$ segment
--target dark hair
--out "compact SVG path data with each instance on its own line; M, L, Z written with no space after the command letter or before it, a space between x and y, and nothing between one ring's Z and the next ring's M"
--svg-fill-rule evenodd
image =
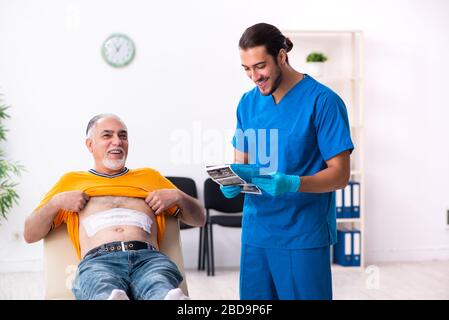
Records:
M117 115L109 113L102 113L104 114L100 114L93 117L89 122L86 129L86 136L90 137L90 132L95 126L97 122L101 119L111 117L115 118L121 122L123 123L123 122Z
M266 49L269 54L276 60L278 54L281 49L285 49L287 53L292 49L293 45L290 39L282 34L279 29L272 25L265 23L258 23L246 29L239 41L239 48L244 50L255 47L264 45ZM287 58L287 64L288 62L288 56Z

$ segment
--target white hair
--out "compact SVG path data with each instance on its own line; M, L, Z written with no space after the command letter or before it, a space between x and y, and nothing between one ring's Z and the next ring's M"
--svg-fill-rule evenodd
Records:
M91 138L93 130L95 127L98 121L104 118L114 118L124 124L124 123L121 119L121 118L114 114L110 113L105 113L94 116L90 121L89 120L86 130L86 137Z

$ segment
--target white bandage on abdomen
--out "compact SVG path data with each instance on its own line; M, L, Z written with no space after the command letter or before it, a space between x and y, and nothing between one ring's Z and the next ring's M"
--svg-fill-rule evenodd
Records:
M105 211L101 211L94 214L86 218L82 222L88 236L91 237L99 231L105 228L113 226L122 225L131 225L136 226L141 228L150 234L151 230L152 221L149 216L142 212L135 210L124 208L114 208Z

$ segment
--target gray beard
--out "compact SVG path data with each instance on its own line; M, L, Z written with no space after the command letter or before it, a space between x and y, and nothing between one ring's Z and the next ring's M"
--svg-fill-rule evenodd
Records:
M103 165L107 168L111 170L118 170L124 167L125 166L126 158L126 157L121 158L123 159L112 160L105 158L103 160Z

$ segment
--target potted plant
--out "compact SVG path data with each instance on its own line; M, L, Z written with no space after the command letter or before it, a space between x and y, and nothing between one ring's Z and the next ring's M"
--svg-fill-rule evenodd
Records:
M16 190L17 183L11 180L11 175L20 176L21 171L25 168L21 165L16 162L11 161L5 158L4 152L0 149L0 221L3 219L7 219L7 215L13 206L13 205L18 203L19 196ZM10 117L5 111L9 108L2 102L0 94L0 141L6 141L6 134L7 130L3 125L2 121Z
M320 52L312 52L307 56L306 61L308 65L308 73L313 76L317 77L322 75L324 71L324 62L326 62L328 58L322 53Z

